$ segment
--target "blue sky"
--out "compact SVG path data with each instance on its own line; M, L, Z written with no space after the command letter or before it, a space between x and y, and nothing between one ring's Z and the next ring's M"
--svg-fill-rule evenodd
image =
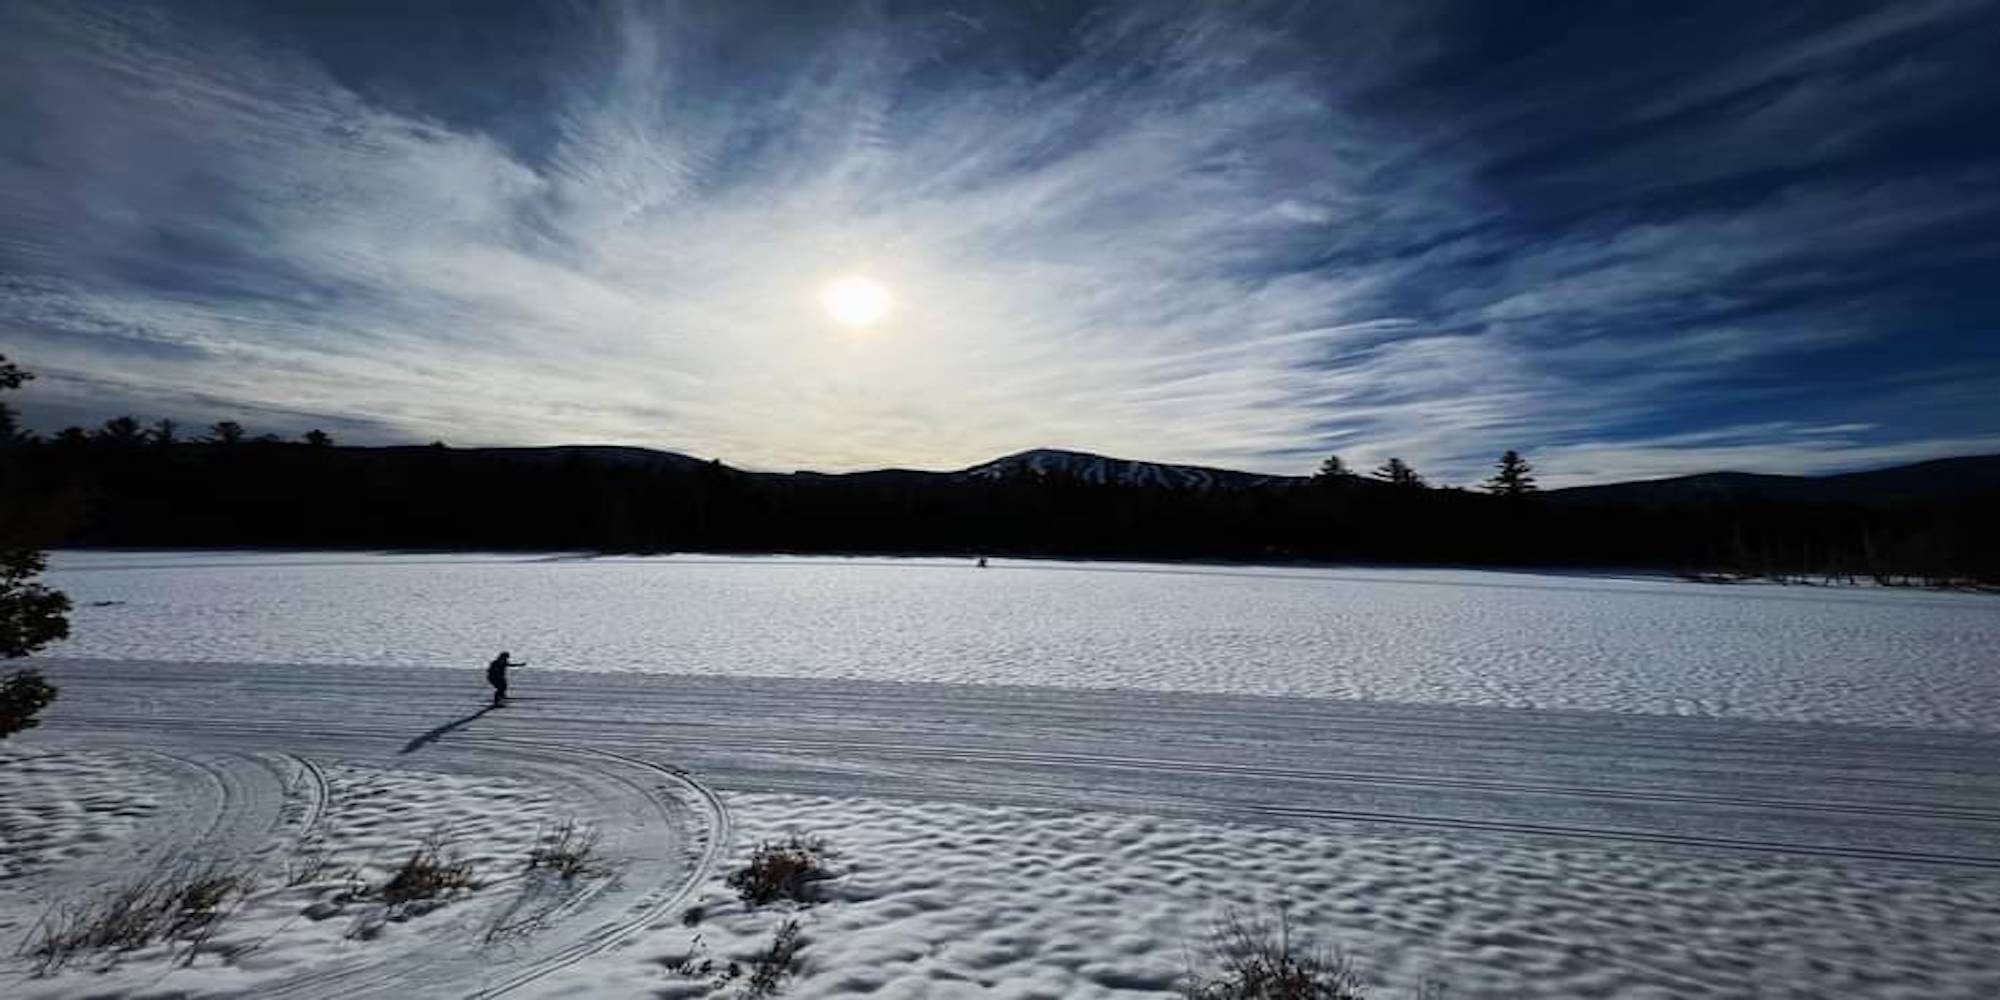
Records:
M128 413L290 432L321 425L347 442L624 443L679 450L750 468L959 467L1032 446L1297 474L1331 451L1362 467L1397 454L1438 481L1476 481L1502 448L1525 450L1553 485L1721 469L1814 473L2000 449L2000 96L1985 65L2000 47L2000 5L1956 0L1879 3L880 3L11 3L0 10L0 350L42 374L18 403L40 430ZM880 324L850 329L820 308L825 284L852 274L880 283L893 305Z

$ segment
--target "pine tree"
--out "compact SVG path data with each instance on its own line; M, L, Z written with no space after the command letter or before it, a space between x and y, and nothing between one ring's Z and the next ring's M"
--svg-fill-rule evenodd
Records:
M18 732L39 725L38 713L55 700L58 689L46 681L37 670L19 670L0 680L0 740Z
M32 373L24 370L7 360L4 355L0 355L0 390L15 389L35 377ZM0 403L0 443L12 441L17 434L17 413L4 403Z
M1408 488L1422 488L1427 484L1418 473L1399 458L1393 457L1373 472L1373 477L1396 486Z
M39 550L14 544L0 545L0 659L22 657L68 634L69 599L34 580L46 566L45 556ZM36 714L54 699L56 692L36 671L18 671L0 681L0 739L37 724ZM0 389L14 389L33 376L0 358Z
M304 442L311 447L320 448L327 448L333 445L333 438L322 430L316 428L308 431L303 437Z
M239 422L224 420L211 425L209 440L214 443L225 445L234 445L239 443L245 438L245 430Z
M134 417L127 415L108 420L96 434L96 439L104 443L119 447L129 447L142 443L146 437L145 431L139 421Z
M1337 454L1328 456L1321 464L1313 477L1314 481L1321 484L1332 484L1342 482L1353 477L1353 473Z
M1507 450L1496 465L1498 471L1484 483L1486 489L1495 495L1518 496L1533 492L1537 489L1535 478L1532 474L1533 466L1513 450Z

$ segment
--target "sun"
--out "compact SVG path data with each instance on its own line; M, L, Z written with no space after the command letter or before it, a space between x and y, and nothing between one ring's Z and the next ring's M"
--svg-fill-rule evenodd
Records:
M874 280L860 275L848 275L829 281L821 291L820 301L828 316L841 325L854 328L871 327L886 317L892 307L892 300L887 287Z

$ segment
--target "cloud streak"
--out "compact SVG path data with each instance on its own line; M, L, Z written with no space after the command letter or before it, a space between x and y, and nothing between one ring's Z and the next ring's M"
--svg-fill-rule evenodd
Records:
M1960 330L1938 339L1959 375L1870 386L1855 361L1927 313L1883 288L1941 295L1926 276L1994 255L1965 225L2000 216L1991 162L1974 154L1916 169L1837 168L1896 120L1852 121L1820 149L1782 142L1786 129L1881 102L1955 68L1949 53L1885 62L1879 47L1967 16L1945 3L1776 40L1781 79L1748 77L1750 60L1692 90L1634 78L1628 143L1571 151L1553 171L1521 180L1517 164L1579 141L1561 128L1480 142L1500 122L1547 119L1563 101L1528 83L1469 110L1426 74L1464 44L1445 6L1308 25L1275 10L1133 5L1036 20L1007 5L945 13L605 4L559 17L521 104L502 121L333 70L336 56L213 11L21 4L0 15L7 124L33 141L0 157L0 333L8 352L49 373L27 410L67 417L91 401L184 418L226 417L217 402L264 414L352 415L360 437L491 443L613 442L675 448L754 468L955 467L1036 445L1297 473L1334 447L1360 464L1397 453L1448 478L1471 478L1502 447L1536 451L1555 479L1692 471L1726 457L1816 469L1995 440L2000 422L1930 403L1995 371ZM856 335L818 313L820 283L859 271L893 288L898 308L884 327ZM1818 387L1862 385L1878 410L1857 421L1780 375L1832 357ZM1753 428L1736 452L1686 438L1703 426ZM1700 162L1637 170L1665 144L1711 151ZM1818 173L1770 174L1771 152L1830 165ZM1713 111L1747 91L1769 95L1756 105ZM1551 204L1552 176L1584 193Z

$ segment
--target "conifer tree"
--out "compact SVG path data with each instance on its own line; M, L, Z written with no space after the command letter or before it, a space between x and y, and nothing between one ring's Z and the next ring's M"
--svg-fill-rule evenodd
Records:
M1496 465L1497 472L1483 484L1491 494L1507 496L1518 496L1537 491L1536 481L1532 473L1532 465L1514 450L1507 450Z
M1378 479L1400 487L1411 488L1422 488L1427 484L1418 473L1399 458L1392 457L1375 470L1373 476Z
M0 545L0 658L18 658L68 635L67 613L71 604L66 596L35 581L46 565L44 553L29 547L8 543ZM36 714L54 700L57 690L33 670L17 671L0 680L0 739L37 724ZM33 376L0 357L0 389L16 388Z

